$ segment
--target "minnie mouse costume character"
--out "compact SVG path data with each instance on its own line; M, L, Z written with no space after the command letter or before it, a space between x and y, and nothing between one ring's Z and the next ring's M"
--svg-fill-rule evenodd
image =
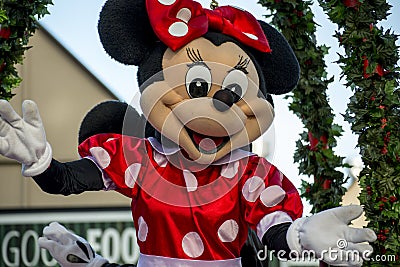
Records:
M271 94L283 94L293 89L299 79L299 68L296 58L283 36L263 21L257 21L249 12L228 6L209 11L193 0L108 0L100 13L99 30L101 42L110 56L122 63L138 66L138 80L141 92L141 107L145 117L154 129L154 137L140 138L130 135L133 119L126 115L122 134L106 132L89 136L79 145L80 161L61 163L53 159L36 106L31 100L23 103L23 118L19 117L6 101L0 101L0 153L22 163L24 176L31 176L44 191L55 194L69 194L92 190L116 190L132 199L132 212L140 249L138 266L241 267L240 251L247 238L248 228L255 230L260 240L272 250L300 253L305 250L312 250L326 262L337 265L362 265L362 257L351 259L340 257L331 258L323 251L332 250L341 255L348 250L357 250L360 256L373 248L362 242L375 241L375 234L370 229L354 229L346 226L363 212L360 206L342 207L322 212L307 218L301 218L302 204L296 188L277 168L265 160L243 149L267 130L272 123L274 115ZM63 266L108 266L106 260L91 252L89 245L57 224L50 224L39 241ZM338 247L337 241L343 239L349 243L347 248Z

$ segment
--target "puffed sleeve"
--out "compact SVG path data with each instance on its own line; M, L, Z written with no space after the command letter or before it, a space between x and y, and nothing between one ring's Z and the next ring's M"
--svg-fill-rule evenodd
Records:
M79 145L78 152L82 158L86 158L94 162L102 173L103 182L106 190L115 190L131 198L135 199L138 193L140 181L144 175L145 170L148 163L148 150L151 150L151 147L146 140L134 137L115 134L98 134L87 139Z
M245 173L242 178L239 185L241 189L241 206L243 215L250 227L256 230L258 236L261 240L265 233L272 227L276 225L294 221L302 216L303 206L298 191L285 175L279 171L276 167L268 162L263 158L254 156L249 159Z

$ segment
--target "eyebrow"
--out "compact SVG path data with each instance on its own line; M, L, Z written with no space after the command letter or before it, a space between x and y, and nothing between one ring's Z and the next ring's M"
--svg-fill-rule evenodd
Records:
M246 74L248 74L248 72L247 68L250 62L250 60L249 58L245 58L241 55L239 55L239 59L238 63L229 71L235 70L239 70L245 73Z
M187 65L188 67L192 67L196 65L202 65L210 69L208 65L206 64L201 56L200 52L197 48L196 50L192 48L186 48L186 50L188 57L193 63Z

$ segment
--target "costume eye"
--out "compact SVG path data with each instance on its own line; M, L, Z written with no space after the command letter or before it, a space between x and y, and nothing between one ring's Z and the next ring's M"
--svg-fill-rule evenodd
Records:
M233 93L234 101L235 103L239 101L245 94L247 90L248 84L248 80L246 74L242 71L234 69L235 70L230 71L223 81L222 88L225 89L229 90Z
M190 68L186 75L186 89L188 93L191 98L203 97L207 95L211 87L211 73L209 69L205 64L199 63L194 63L189 66Z

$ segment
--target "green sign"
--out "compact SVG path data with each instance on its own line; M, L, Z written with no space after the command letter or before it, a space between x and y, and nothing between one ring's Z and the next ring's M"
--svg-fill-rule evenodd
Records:
M1 244L0 259L0 267L19 267L58 266L56 262L45 249L40 249L37 243L37 239L42 235L43 228L51 222L56 221L62 224L68 229L88 240L96 252L106 258L111 262L123 264L124 263L136 263L139 255L139 249L136 242L136 234L133 224L130 210L116 211L109 210L93 211L81 211L53 212L5 213L0 213L0 240Z

